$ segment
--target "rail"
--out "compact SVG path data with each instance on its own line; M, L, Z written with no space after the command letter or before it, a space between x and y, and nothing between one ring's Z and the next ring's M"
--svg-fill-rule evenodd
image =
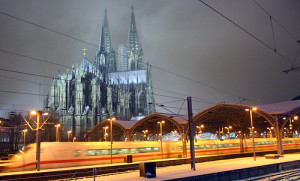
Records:
M292 180L299 179L300 179L300 169L296 169L294 170L284 171L276 173L269 174L261 176L245 179L244 181L251 181L264 180L273 181L285 179L283 180L294 179ZM297 177L295 178L292 177Z
M99 176L104 175L110 175L112 174L128 172L139 169L139 163L135 162L136 163L130 163L107 165L97 165L92 166L76 167L60 169L43 170L38 172L37 171L27 172L14 172L4 173L0 174L0 180L14 181L18 180L22 181L29 180L46 180L71 179L83 177L92 177L95 175ZM196 157L196 162L204 162L218 160L229 159L252 156L252 153L242 153L240 154L234 154L220 155L201 157ZM178 159L159 160L155 160L157 167L162 167L174 165L186 164L190 163L190 158L176 158ZM275 153L275 151L266 151L262 152L257 152L257 155L263 156L264 154L268 154ZM300 152L299 148L294 150L289 150L284 153ZM293 165L286 165L286 170L293 169Z

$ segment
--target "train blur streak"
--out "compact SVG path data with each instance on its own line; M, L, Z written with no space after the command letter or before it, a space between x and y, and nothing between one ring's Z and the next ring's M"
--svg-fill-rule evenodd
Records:
M110 142L41 142L41 169L59 168L81 166L105 164L110 164ZM153 141L147 141L143 142L114 142L112 151L113 157L113 163L124 163L124 156L128 155L132 155L133 161L136 162L148 160L161 159L160 144L161 143ZM243 143L238 139L228 139L223 141L217 140L204 140L195 142L195 152L196 156L209 155L228 154L241 153L241 144L243 144L244 152L251 152L253 148L252 141L249 139L244 139ZM5 169L5 171L14 171L35 170L35 144L29 144L24 151L21 151L10 159L8 165ZM164 158L176 158L183 153L182 145L182 141L165 141L163 144ZM277 147L275 138L255 138L256 151L267 151L276 150ZM283 138L283 145L284 149L300 149L300 138ZM187 144L187 149L189 153L189 144Z

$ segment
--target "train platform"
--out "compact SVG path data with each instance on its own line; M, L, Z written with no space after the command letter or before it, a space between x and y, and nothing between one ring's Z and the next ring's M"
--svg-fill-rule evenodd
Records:
M254 161L253 157L249 157L230 159L205 162L200 163L196 163L196 171L191 171L191 164L186 164L173 166L163 167L156 167L156 178L148 178L140 177L139 170L134 171L127 173L121 173L113 175L102 175L96 177L96 181L134 181L142 181L171 180L197 180L201 179L201 176L210 175L216 175L219 173L229 173L230 171L243 170L246 172L251 172L251 168L258 170L261 169L271 169L270 166L279 167L284 170L283 166L291 166L295 165L295 160L297 163L297 167L300 166L300 153L295 153L291 154L285 154L284 156L277 159L267 159L263 156L256 157L256 161ZM232 180L225 174L223 174L224 178L223 180ZM94 181L94 178L85 178L84 180L90 181ZM249 175L250 173L244 173ZM205 178L201 180L206 180Z

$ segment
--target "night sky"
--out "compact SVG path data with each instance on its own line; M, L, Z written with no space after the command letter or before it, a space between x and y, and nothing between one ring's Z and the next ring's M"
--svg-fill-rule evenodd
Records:
M133 4L139 37L144 53L144 60L152 65L153 84L156 102L163 105L172 112L186 114L186 105L182 100L192 95L194 114L219 102L236 103L251 105L260 105L290 100L300 94L300 71L296 71L285 74L281 71L300 66L300 55L296 56L299 45L296 40L300 39L300 1L296 0L246 0L242 1L230 0L221 1L217 0L204 1L257 38L257 40L199 1L195 0L124 0L120 1L114 0L26 0L22 1L12 0L0 0L0 39L0 117L6 117L9 111L23 112L32 109L42 109L45 96L49 91L51 79L47 78L57 74L59 68L62 73L74 64L79 64L83 58L82 49L87 48L87 58L93 62L100 38L101 28L105 8L107 8L109 25L112 45L117 53L119 44L127 42L130 19L131 8ZM269 14L273 19L273 29L275 40L275 46L278 54L266 47L274 48L274 42L271 23ZM23 57L25 56L62 65L55 65ZM35 25L41 26L56 31L65 35L46 30ZM157 107L157 112L170 112L165 109ZM89 43L89 44L70 38L64 35L71 36ZM45 77L26 75L27 73L41 75ZM15 73L11 71L25 72L26 74ZM261 9L256 3L263 7L266 12ZM183 104L183 109L178 110Z

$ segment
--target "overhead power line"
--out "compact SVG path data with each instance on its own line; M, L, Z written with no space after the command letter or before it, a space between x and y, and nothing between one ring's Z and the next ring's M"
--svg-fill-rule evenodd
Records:
M256 0L253 0L254 3L264 12L269 16L273 18L271 19L276 22L288 35L298 43L300 43L299 39L296 38L291 32L286 29L288 28L286 28L275 18L264 8L258 3L257 4Z
M51 86L50 84L41 83L27 80L15 78L7 76L0 75L0 77L7 78L7 79L11 79L20 81L27 82L40 85L44 85Z
M28 56L13 52L1 49L0 50L2 52L4 52L10 54L15 55L26 58L42 62L46 63L60 66L68 68L72 68L68 66L62 64L56 63L49 61L41 59Z
M300 42L300 40L293 35L290 31L289 32L285 26L284 26L276 19L264 8L257 2L255 1L257 0L253 0L254 3L266 14L270 17L270 18L272 29L274 44L274 49L276 52L275 41L273 26L273 22L272 24L273 21L279 25L295 42L299 44ZM296 53L296 55L292 64L292 65L291 69L286 70L282 71L287 74L288 73L291 71L295 71L300 70L300 67L294 67L296 61L299 53L300 46L299 45Z
M69 35L49 28L32 22L28 20L23 19L9 14L4 12L0 12L0 14L4 15L17 20L27 23L32 25L43 29L48 31L56 33L60 35L65 36L72 39L82 42L95 47L97 47L99 46L88 42L74 37ZM224 93L229 94L236 97L240 97L228 92L209 85L192 79L166 70L158 67L156 66L150 65L153 67L180 77L197 83L202 85L219 91ZM12 54L23 57L28 58L39 61L52 64L61 66L69 68L71 67L64 65L56 63L55 63L41 59L31 57L17 53L4 50L0 50L0 51ZM245 97L244 99L246 99Z
M52 79L53 77L43 75L39 74L28 73L24 72L11 70L2 68L0 68L0 71L3 71L15 73L27 75L36 76L45 78L49 78Z
M5 93L21 94L29 95L40 96L45 96L45 97L49 95L43 95L35 93L30 93L22 92L12 91L8 91L0 90L0 92Z
M192 99L197 99L202 101L208 104L216 104L216 102L211 101L201 98L196 97L189 95L188 95L181 93L176 92L162 89L161 88L153 87L153 89L155 89L166 92L174 94L183 96L187 97L190 96L194 98Z
M48 31L53 32L57 34L62 35L67 37L81 42L95 47L99 47L98 46L92 43L90 43L88 42L77 38L64 33L59 32L57 31L44 26L37 24L27 20L14 16L4 12L0 12L0 14L4 15L17 20L27 23L32 25L43 29Z
M79 41L86 44L91 45L95 47L97 47L99 46L88 42L74 37L69 35L49 28L38 24L9 14L4 12L0 12L0 14L4 15L17 20L24 22L43 29L48 31L53 32L60 35L65 36L72 39ZM169 73L180 77L197 83L202 85L219 91L233 96L235 97L239 97L241 96L237 96L231 93L217 88L201 82L192 79L173 72L166 70L156 66L150 65L155 68ZM11 54L39 61L46 63L52 64L69 68L72 68L63 64L55 63L45 60L20 54L18 53L5 50L0 50L0 51ZM28 73L23 73L24 74L43 77L48 78L53 78L51 77ZM5 70L1 69L4 71L8 71L16 73L21 73L23 72L19 72L10 70ZM203 100L207 102L203 102L203 103L212 104L214 103L208 103L211 101ZM200 99L202 98L198 98L196 99ZM247 98L242 98L245 99Z
M205 86L218 91L226 94L229 95L234 96L232 97L240 98L241 96L236 95L230 92L220 89L205 83L195 80L185 76L181 75L177 73L172 72L168 70L164 69L163 68L151 65L151 67L153 67L157 69L161 70L170 74L172 74L187 80L194 82L203 86ZM246 99L245 97L244 99Z
M267 48L271 50L276 54L282 58L284 60L289 63L291 63L293 62L286 57L277 51L274 51L274 49L266 43L248 31L244 28L239 25L227 17L211 6L204 2L202 1L204 0L199 0L200 2L209 8L214 11L218 14L224 18L228 21L230 22L243 31L250 36L256 40L260 43Z

